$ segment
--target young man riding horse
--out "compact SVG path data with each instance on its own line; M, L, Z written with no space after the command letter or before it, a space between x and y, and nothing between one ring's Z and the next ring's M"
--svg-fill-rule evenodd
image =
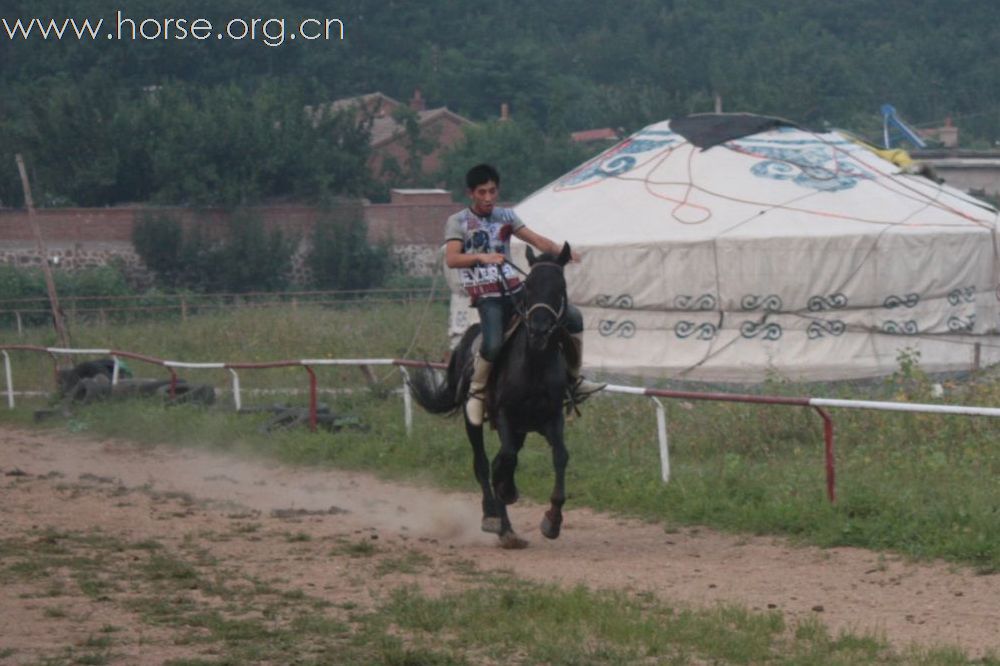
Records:
M467 418L473 425L480 426L484 419L484 393L493 363L497 359L504 341L504 334L515 309L514 299L519 298L523 285L510 262L510 239L511 234L540 251L554 256L559 254L561 246L528 228L512 209L497 206L501 175L489 164L480 164L467 171L466 184L471 206L447 218L445 234L447 267L458 269L462 282L479 314L482 330L482 342L475 360L469 395L465 408ZM581 375L583 319L579 309L567 303L562 318L563 325L570 334L575 353L567 353L574 402L579 402L605 386L584 379ZM579 254L572 252L572 261L580 261Z

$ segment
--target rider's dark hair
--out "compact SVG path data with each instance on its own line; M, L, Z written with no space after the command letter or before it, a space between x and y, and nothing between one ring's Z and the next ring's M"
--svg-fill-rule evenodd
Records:
M482 163L471 168L466 175L466 184L468 190L473 190L482 185L492 181L498 186L500 185L500 176L497 170L492 166L488 164Z

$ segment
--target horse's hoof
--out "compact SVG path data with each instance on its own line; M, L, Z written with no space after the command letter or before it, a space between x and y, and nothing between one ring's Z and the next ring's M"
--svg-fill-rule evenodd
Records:
M483 532L495 534L499 535L501 533L502 525L500 517L484 517L481 524L481 528Z
M514 531L509 531L499 536L500 546L504 549L526 549L530 543L516 535Z
M540 530L543 536L550 539L555 539L560 536L562 520L561 516L555 520L551 519L547 512L543 517L540 526Z

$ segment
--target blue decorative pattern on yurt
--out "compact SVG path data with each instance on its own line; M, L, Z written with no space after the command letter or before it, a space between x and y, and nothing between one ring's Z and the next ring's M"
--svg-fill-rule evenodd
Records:
M683 137L669 130L658 130L647 128L638 132L601 155L568 174L558 182L558 187L568 187L577 186L593 180L598 181L623 175L636 167L642 157L649 153L675 147L685 142Z
M754 176L778 180L790 180L797 185L820 191L838 191L854 188L860 180L874 180L876 176L862 165L860 161L852 157L853 152L863 150L850 141L826 141L817 139L766 138L759 136L730 141L725 144L731 150L763 159L751 167L750 171ZM798 131L791 128L784 128L768 134L786 134Z

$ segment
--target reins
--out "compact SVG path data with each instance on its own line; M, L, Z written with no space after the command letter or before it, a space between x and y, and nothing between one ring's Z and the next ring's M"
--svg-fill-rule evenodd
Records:
M558 310L547 303L538 303L526 308L514 298L514 305L516 313L520 316L526 327L530 330L529 316L537 309L547 310L554 316L557 326L566 308L565 294L560 299ZM563 265L552 261L539 261L531 265L531 271L541 267L551 267L563 272ZM508 296L513 295L501 268L498 273L502 290ZM509 259L505 259L505 262L527 278L530 275Z
M529 274L526 272L509 259L505 258L504 262L512 267L520 273L526 278ZM502 270L501 273L502 276ZM550 262L545 262L548 263Z

